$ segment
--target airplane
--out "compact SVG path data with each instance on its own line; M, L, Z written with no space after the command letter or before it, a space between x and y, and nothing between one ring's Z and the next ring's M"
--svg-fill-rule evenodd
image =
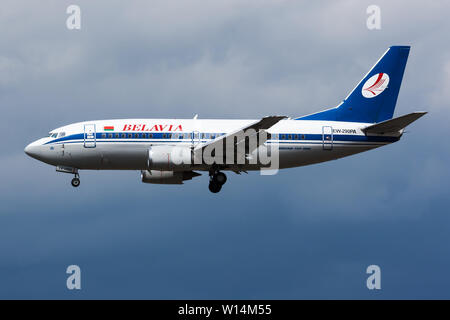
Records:
M399 141L406 127L428 112L416 112L393 118L395 108L409 52L411 46L391 46L341 103L334 108L295 118L275 115L256 120L242 120L198 119L197 115L192 119L130 119L87 121L67 125L53 130L45 137L33 142L25 147L25 153L31 157L56 167L56 171L73 174L72 187L80 186L79 170L141 170L141 182L159 184L180 184L201 175L198 171L209 173L209 190L214 193L220 192L227 179L223 171L231 171L238 174L267 168L267 164L257 160L261 150L266 149L277 155L277 168L282 169L303 166L337 159L373 149ZM213 161L205 161L200 155L209 148L215 150L211 153ZM256 137L254 144L248 138ZM239 135L251 131L251 135ZM230 159L223 161L230 153Z

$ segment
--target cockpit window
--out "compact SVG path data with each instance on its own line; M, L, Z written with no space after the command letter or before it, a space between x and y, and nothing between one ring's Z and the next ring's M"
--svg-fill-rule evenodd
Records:
M59 133L49 133L49 137L56 138L58 134Z

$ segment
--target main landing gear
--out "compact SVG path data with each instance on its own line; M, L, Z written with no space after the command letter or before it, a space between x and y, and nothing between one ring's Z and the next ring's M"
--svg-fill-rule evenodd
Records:
M222 186L226 183L227 179L226 175L223 173L219 171L212 171L214 172L210 172L210 176L209 189L212 193L217 193L221 190Z
M74 187L78 187L80 185L80 181L78 173L75 173L75 177L71 180L71 185Z

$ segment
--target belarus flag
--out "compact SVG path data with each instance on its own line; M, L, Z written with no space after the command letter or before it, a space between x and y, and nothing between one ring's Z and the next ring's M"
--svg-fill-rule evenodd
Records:
M104 131L114 131L114 126L104 126Z

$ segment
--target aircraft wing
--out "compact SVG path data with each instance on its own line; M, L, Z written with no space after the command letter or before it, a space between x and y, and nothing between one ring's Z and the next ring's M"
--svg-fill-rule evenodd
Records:
M226 135L221 136L207 143L198 145L194 150L194 152L202 151L208 146L212 148L216 147L219 148L224 148L228 143L234 145L234 150L235 152L239 145L244 144L246 148L245 151L247 155L252 152L258 147L266 142L268 138L268 134L260 136L257 142L256 146L251 146L254 148L249 148L249 146L245 145L246 139L242 134L246 132L249 133L248 130L251 130L250 135L257 136L264 131L267 130L281 120L288 118L285 116L266 116L260 120L240 129ZM232 142L229 141L231 138Z

